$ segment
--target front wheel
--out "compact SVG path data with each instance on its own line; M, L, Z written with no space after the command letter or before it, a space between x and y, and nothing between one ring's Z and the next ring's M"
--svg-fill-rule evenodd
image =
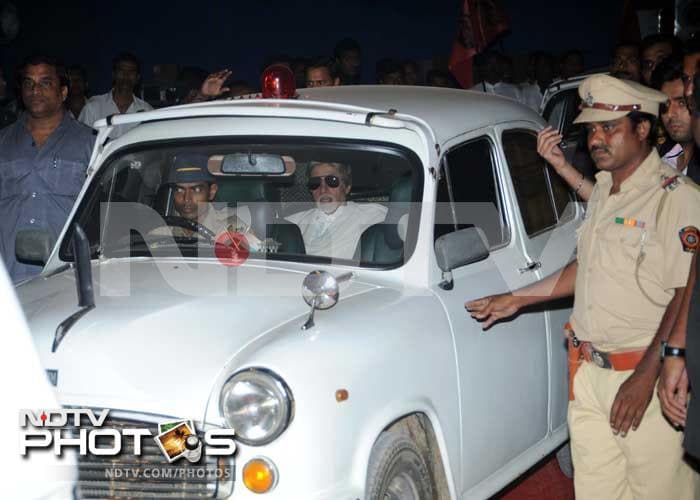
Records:
M568 479L573 479L574 473L572 458L571 454L570 443L566 441L566 444L559 449L556 454L557 461L561 471Z
M435 488L434 482L424 458L413 440L406 434L388 431L380 435L373 448L369 463L367 478L367 492L366 499L371 500L433 500Z

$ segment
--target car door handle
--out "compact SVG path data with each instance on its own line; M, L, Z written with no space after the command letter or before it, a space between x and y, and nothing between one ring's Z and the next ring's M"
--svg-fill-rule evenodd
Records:
M541 262L537 261L533 261L535 262L530 262L524 267L522 267L518 268L519 273L522 274L526 272L531 272L536 270L542 267L542 266Z

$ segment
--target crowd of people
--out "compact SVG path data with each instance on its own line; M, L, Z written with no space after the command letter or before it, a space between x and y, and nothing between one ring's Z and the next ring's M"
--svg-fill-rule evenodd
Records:
M385 57L376 62L373 81L362 81L363 53L360 44L353 39L343 39L335 45L332 55L309 57L292 57L285 55L277 55L266 58L260 70L275 64L284 64L292 70L297 88L359 84L416 85L449 88L459 88L457 81L446 67L421 61L391 57ZM544 90L556 79L567 79L584 71L583 52L575 50L558 55L540 51L531 53L521 64L526 70L516 72L513 58L495 51L475 56L475 74L477 82L470 89L498 94L516 99L538 111ZM106 94L91 94L86 68L78 63L62 68L69 86L65 106L72 116L91 127L96 117L103 117L108 114L135 112L150 109L150 105L140 98L142 68L139 59L131 53L121 53L112 60L112 87ZM179 104L192 102L202 98L200 91L202 84L212 73L200 67L184 66L179 71L175 81L168 84L178 87L172 102ZM0 128L12 123L24 108L19 87L12 86L5 68L0 68ZM228 72L225 90L219 97L235 97L260 92L260 83L230 78L232 73Z
M522 290L468 302L467 309L487 327L531 305L575 294L569 341L572 389L569 419L578 498L696 498L700 491L700 477L683 459L681 427L686 426L685 448L700 457L700 408L692 403L688 413L688 385L700 381L700 370L684 352L698 333L698 288L695 281L695 256L699 241L700 192L700 90L700 45L693 39L684 43L670 35L651 35L638 44L620 44L613 50L609 74L587 77L578 88L582 109L575 122L585 127L586 147L599 173L589 178L566 157L560 146L564 138L558 129L546 128L538 134L538 152L583 200L591 201L579 237L577 258L560 272ZM111 90L88 98L86 73L78 66L66 68L47 56L31 56L19 69L18 100L4 103L0 116L5 126L0 132L0 251L15 282L30 277L41 269L15 259L15 242L18 232L36 227L47 229L54 242L83 184L95 138L91 128L95 121L116 114L148 111L152 106L135 95L141 76L140 62L132 54L119 54L113 61ZM557 58L541 51L530 55L528 80L516 84L512 59L497 53L485 54L477 72L482 78L471 90L503 95L538 110L545 90L555 78L568 79L584 72L583 54L573 50ZM290 70L299 88L359 84L363 51L352 39L337 44L333 56L308 59L272 58L265 64L281 64ZM182 79L180 103L239 97L259 90L245 81L230 81L230 69L209 73L189 67ZM345 198L351 184L349 168L343 164L314 163L308 186L317 203L333 211L343 204L348 217L359 217ZM193 200L211 201L216 191L203 167L193 174L191 164L205 165L203 158L179 158L172 168L176 204L185 215ZM382 58L377 64L377 84L456 87L449 72L433 69L423 76L416 62ZM317 227L317 212L298 213L298 220ZM125 133L130 125L115 126L111 138ZM304 233L305 243L313 250L313 237ZM380 221L384 212L370 215Z

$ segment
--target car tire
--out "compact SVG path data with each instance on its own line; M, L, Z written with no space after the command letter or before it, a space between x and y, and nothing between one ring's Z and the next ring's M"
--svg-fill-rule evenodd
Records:
M435 485L426 461L411 437L403 433L389 431L380 435L373 447L369 463L367 477L367 489L366 500L430 500L434 498Z

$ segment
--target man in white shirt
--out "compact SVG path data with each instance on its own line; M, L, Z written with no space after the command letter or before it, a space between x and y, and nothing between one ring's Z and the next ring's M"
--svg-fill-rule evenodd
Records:
M484 77L483 81L475 85L469 89L504 96L518 101L522 100L521 90L518 86L512 83L513 71L513 62L511 58L497 53L491 53L486 56L486 60L483 69Z
M363 231L373 225L384 221L388 209L382 205L373 203L357 203L346 200L352 186L350 165L337 162L311 162L307 185L316 204L315 208L291 215L286 219L300 226L307 254L347 259L352 258Z
M554 79L554 60L552 55L541 51L536 51L529 55L528 65L530 76L529 81L525 82L520 85L521 93L521 102L529 106L535 111L539 113L539 109L542 102L544 92Z
M79 116L79 120L92 128L96 121L115 114L132 113L153 110L152 106L134 95L134 91L140 79L140 63L134 55L127 53L121 53L113 59L113 87L108 93L91 97L83 108ZM114 139L122 135L137 124L116 125L110 134L110 138Z
M667 134L671 141L676 143L674 147L665 153L662 159L684 174L688 176L695 182L700 182L700 172L698 159L695 155L696 151L691 125L691 115L687 98L684 94L683 71L683 60L677 57L669 57L657 65L651 76L651 86L667 95L669 100L660 106L660 117Z

